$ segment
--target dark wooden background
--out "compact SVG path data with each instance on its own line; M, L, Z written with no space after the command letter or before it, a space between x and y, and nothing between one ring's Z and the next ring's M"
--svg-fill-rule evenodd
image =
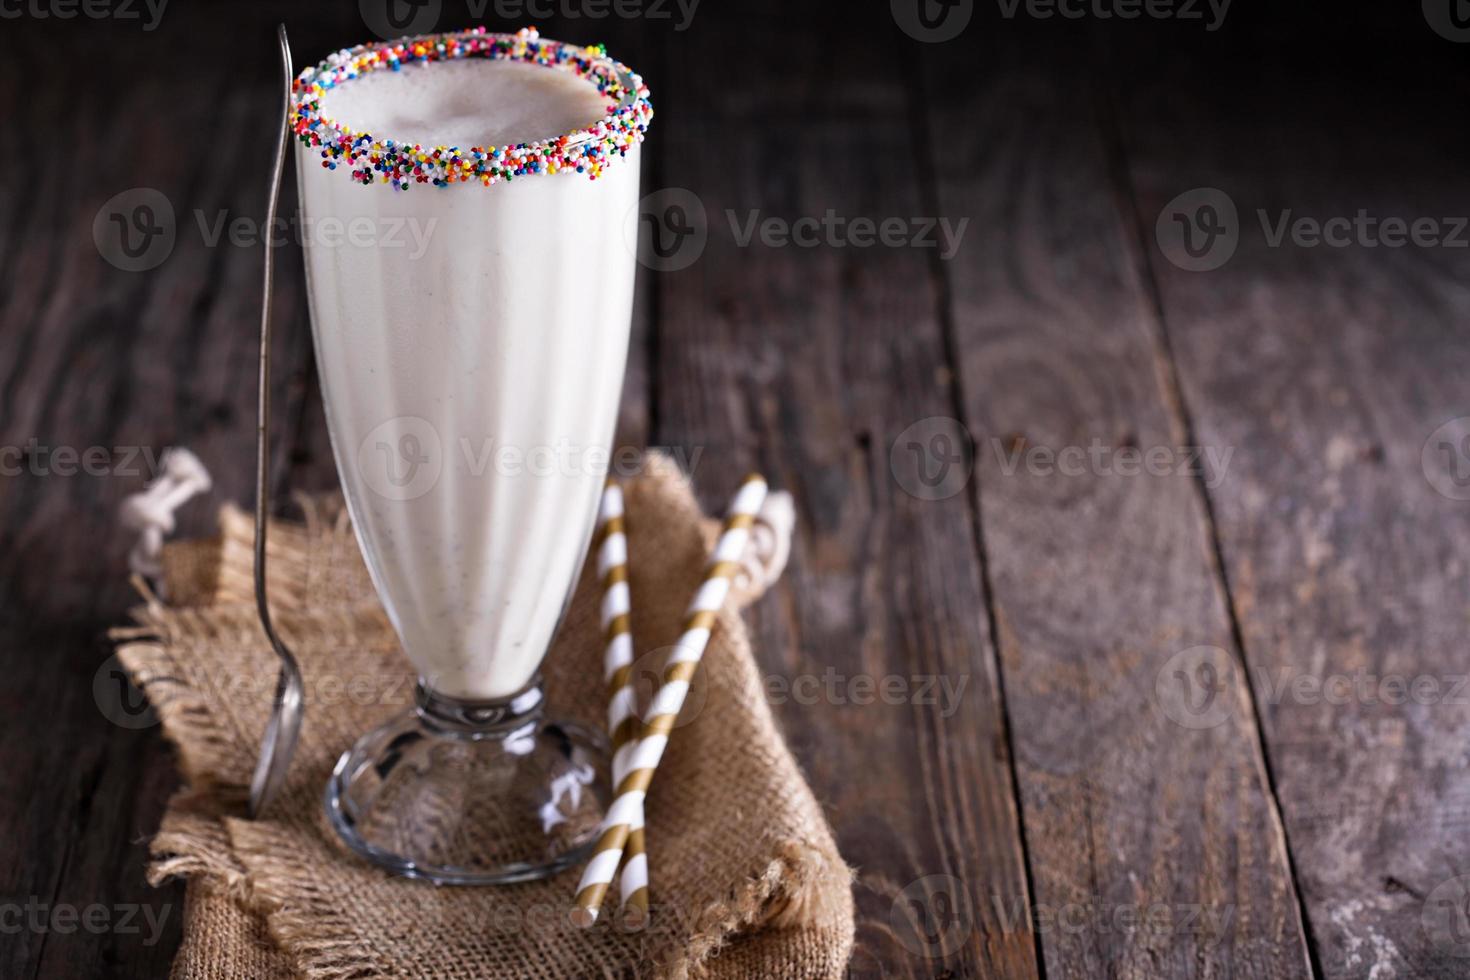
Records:
M685 31L678 19L542 19L544 33L608 46L648 76L658 113L646 152L645 189L685 188L709 218L704 254L682 271L643 273L620 441L701 451L694 477L712 509L750 467L795 493L801 521L790 571L752 615L762 667L773 676L924 677L964 686L957 704L854 704L846 694L775 708L853 866L860 919L853 975L915 977L1470 976L1464 914L1470 871L1469 658L1470 502L1454 499L1470 445L1430 435L1470 411L1470 252L1453 219L1470 215L1466 50L1430 27L1436 5L1386 4L1376 13L1239 3L1213 32L1201 20L1032 17L1026 5L958 3L970 24L943 44L912 39L888 5L703 2ZM0 477L0 907L143 903L168 916L163 934L37 930L0 915L0 973L7 977L164 976L178 940L183 887L145 885L146 842L178 777L161 734L110 723L93 688L131 599L115 505L144 482L125 447L190 446L215 474L215 492L184 509L181 534L208 533L216 506L250 498L259 247L207 246L195 215L261 218L275 102L272 24L286 17L300 63L368 35L355 4L172 2L155 31L127 18L7 19L0 29L0 446L29 448L24 474ZM275 455L281 491L334 485L309 346L299 255L281 261ZM725 214L969 219L957 255L911 247L740 247ZM127 273L101 259L91 227L105 200L139 186L162 191L176 211L177 245L157 269ZM1155 228L1171 200L1213 187L1237 207L1238 248L1217 270L1186 271L1161 250ZM1223 474L1121 475L1110 462L1071 476L1008 462L1007 452L1096 446L1115 452L1197 445L1232 454ZM1358 214L1434 219L1441 245L1273 245L1256 215L1351 219ZM973 471L930 493L917 471L938 472L941 432L970 434ZM119 472L101 477L55 473L45 447L107 447ZM1396 703L1388 679L1441 685L1438 695ZM1296 676L1354 686L1347 698L1287 686ZM444 28L471 22L462 0L444 0Z

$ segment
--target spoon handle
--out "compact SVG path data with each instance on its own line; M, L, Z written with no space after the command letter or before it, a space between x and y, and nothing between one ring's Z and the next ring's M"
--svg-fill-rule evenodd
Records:
M265 237L264 269L259 357L254 556L254 587L257 611L262 627L282 664L272 712L250 788L249 814L254 818L278 792L288 770L300 725L302 706L302 680L296 659L274 628L269 608L267 589L267 532L270 509L270 366L275 236L269 232ZM276 144L265 228L275 229L290 134L291 89L294 75L287 33L283 24L278 26L283 82L281 121Z

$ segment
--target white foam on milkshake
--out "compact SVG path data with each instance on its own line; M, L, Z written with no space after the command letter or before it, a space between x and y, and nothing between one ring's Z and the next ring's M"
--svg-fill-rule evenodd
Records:
M603 117L609 103L592 84L570 73L516 61L469 58L463 60L409 64L397 71L375 71L328 91L322 99L322 113L354 131L422 146L491 147L553 138L584 128Z

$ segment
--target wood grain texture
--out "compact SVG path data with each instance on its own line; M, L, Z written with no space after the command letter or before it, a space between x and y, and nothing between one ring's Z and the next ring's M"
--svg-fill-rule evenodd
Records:
M1465 677L1465 596L1470 590L1470 503L1443 494L1468 461L1458 434L1435 434L1442 423L1470 414L1466 245L1387 247L1349 230L1342 246L1271 241L1271 228L1285 219L1431 218L1443 232L1446 218L1469 215L1463 128L1442 125L1464 97L1462 54L1427 29L1414 8L1381 26L1402 48L1360 44L1320 53L1319 73L1337 84L1291 84L1276 56L1313 39L1309 26L1232 57L1268 67L1224 91L1206 82L1225 62L1226 51L1197 63L1166 92L1149 70L1127 78L1118 100L1138 222L1198 439L1237 450L1228 477L1209 493L1289 836L1324 976L1451 977L1470 971L1464 934L1450 931L1463 908L1470 861L1465 815L1470 796L1464 749L1470 706L1454 689ZM1176 196L1202 186L1223 191L1238 210L1238 246L1217 270L1192 273L1174 266L1153 239L1154 222ZM1356 71L1369 58L1393 86L1372 85Z
M1255 216L1466 216L1463 66L1413 6L1390 13L1234 10L1218 33L1182 23L1039 19L980 6L960 40L931 46L904 37L885 4L850 11L704 0L685 31L671 21L557 16L539 24L547 35L602 42L649 77L658 111L644 163L645 189L685 188L705 214L705 251L682 271L643 270L618 442L682 449L707 509L718 510L746 470L762 469L798 500L798 545L785 579L750 615L777 717L858 872L859 941L851 974L862 977L1463 976L1470 967L1451 915L1470 893L1466 822L1464 649L1470 458L1450 420L1468 416L1470 247L1272 247ZM115 506L149 475L127 448L187 444L209 463L217 489L181 512L181 534L207 533L219 502L250 502L259 247L208 246L199 221L262 216L275 94L272 25L285 16L301 63L366 33L353 3L172 4L156 33L113 21L7 20L0 44L0 119L49 160L77 154L97 165L86 180L46 166L0 187L0 447L117 447L107 477L22 474L0 478L0 767L0 904L150 906L162 932L0 930L0 976L164 976L179 935L183 888L144 885L146 841L176 780L172 755L155 730L114 725L93 692L109 652L102 636L131 603ZM280 255L275 452L279 493L336 486L313 370L299 251ZM126 273L100 259L90 227L104 199L137 186L158 188L174 205L178 243L157 270ZM1243 228L1237 251L1216 271L1182 271L1157 248L1154 222L1175 195L1215 186L1235 201ZM968 219L958 252L844 242L851 229L821 230L829 208L837 218ZM1195 445L1231 457L1209 475L1120 475L1129 451ZM816 246L765 244L759 222L818 218ZM946 483L941 435L972 437L973 477ZM1028 450L1094 446L1074 476ZM1390 677L1437 682L1437 696L1399 704ZM199 37L229 38L239 57L222 61ZM1310 692L1338 677L1348 697Z
M844 855L856 866L859 933L852 969L857 976L1030 976L1037 970L1016 808L971 513L964 495L930 501L911 495L913 464L905 455L893 466L889 449L914 420L953 412L953 392L940 320L939 286L923 253L912 249L779 245L740 240L751 221L903 216L921 213L918 146L911 126L912 92L898 62L882 57L885 35L804 10L708 9L672 49L656 141L666 185L691 193L707 220L707 242L693 265L660 275L656 438L702 452L695 480L707 508L718 510L745 470L760 469L799 502L797 545L784 581L753 612L757 651L772 683L773 706L836 830ZM727 51L741 51L742 74L730 88L696 82ZM905 697L865 705L856 678L904 684ZM788 53L798 37L821 38L821 75ZM921 683L946 684L958 695L951 703L924 703ZM786 37L779 47L759 43L775 17Z
M189 25L179 18L171 32L119 44L107 24L23 24L29 44L8 44L1 87L8 119L45 159L106 161L95 175L45 167L8 187L4 294L0 311L0 446L31 448L19 474L0 478L0 662L5 674L5 807L0 896L26 911L26 926L0 941L0 973L14 977L159 976L166 974L181 928L183 887L150 888L144 881L147 840L176 781L173 758L156 729L116 725L105 629L123 622L134 596L127 583L126 554L131 541L114 516L122 497L143 487L165 447L186 443L207 458L217 490L179 512L182 534L207 533L220 500L249 500L260 250L210 245L198 230L194 213L259 216L272 120L254 108L271 102L268 61L255 78L222 64L213 71L162 56L188 36ZM154 188L170 199L177 236L173 251L154 270L130 273L106 263L92 239L93 218L109 196L135 188ZM304 337L278 346L277 420L282 425L294 413ZM161 106L194 113L210 152L181 152L174 119ZM87 69L40 86L58 44ZM103 448L103 475L82 473L62 450ZM190 94L182 108L171 92Z
M971 221L954 259L935 261L948 278L965 422L973 436L980 507L1037 907L1048 977L1306 976L1310 969L1283 838L1242 676L1216 694L1231 709L1223 724L1202 723L1168 698L1182 651L1206 646L1227 664L1235 657L1225 598L1212 564L1209 531L1190 468L1187 432L1170 403L1166 352L1159 348L1149 300L1126 247L1130 226L1115 205L1105 141L1092 99L1077 97L1089 87L1086 60L1069 71L1039 66L1038 50L1053 34L1041 30L974 53L950 44L925 61L925 95L935 147L938 215Z

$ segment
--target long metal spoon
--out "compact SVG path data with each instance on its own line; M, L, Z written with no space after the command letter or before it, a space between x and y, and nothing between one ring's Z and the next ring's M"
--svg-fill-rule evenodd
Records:
M283 77L282 117L275 153L266 224L264 273L259 356L254 557L254 587L258 618L281 664L272 712L250 787L249 814L254 819L278 793L285 780L302 722L304 684L297 660L273 627L267 598L267 531L269 512L269 454L271 316L273 295L274 234L289 138L290 99L294 74L286 29L282 23L278 28Z

